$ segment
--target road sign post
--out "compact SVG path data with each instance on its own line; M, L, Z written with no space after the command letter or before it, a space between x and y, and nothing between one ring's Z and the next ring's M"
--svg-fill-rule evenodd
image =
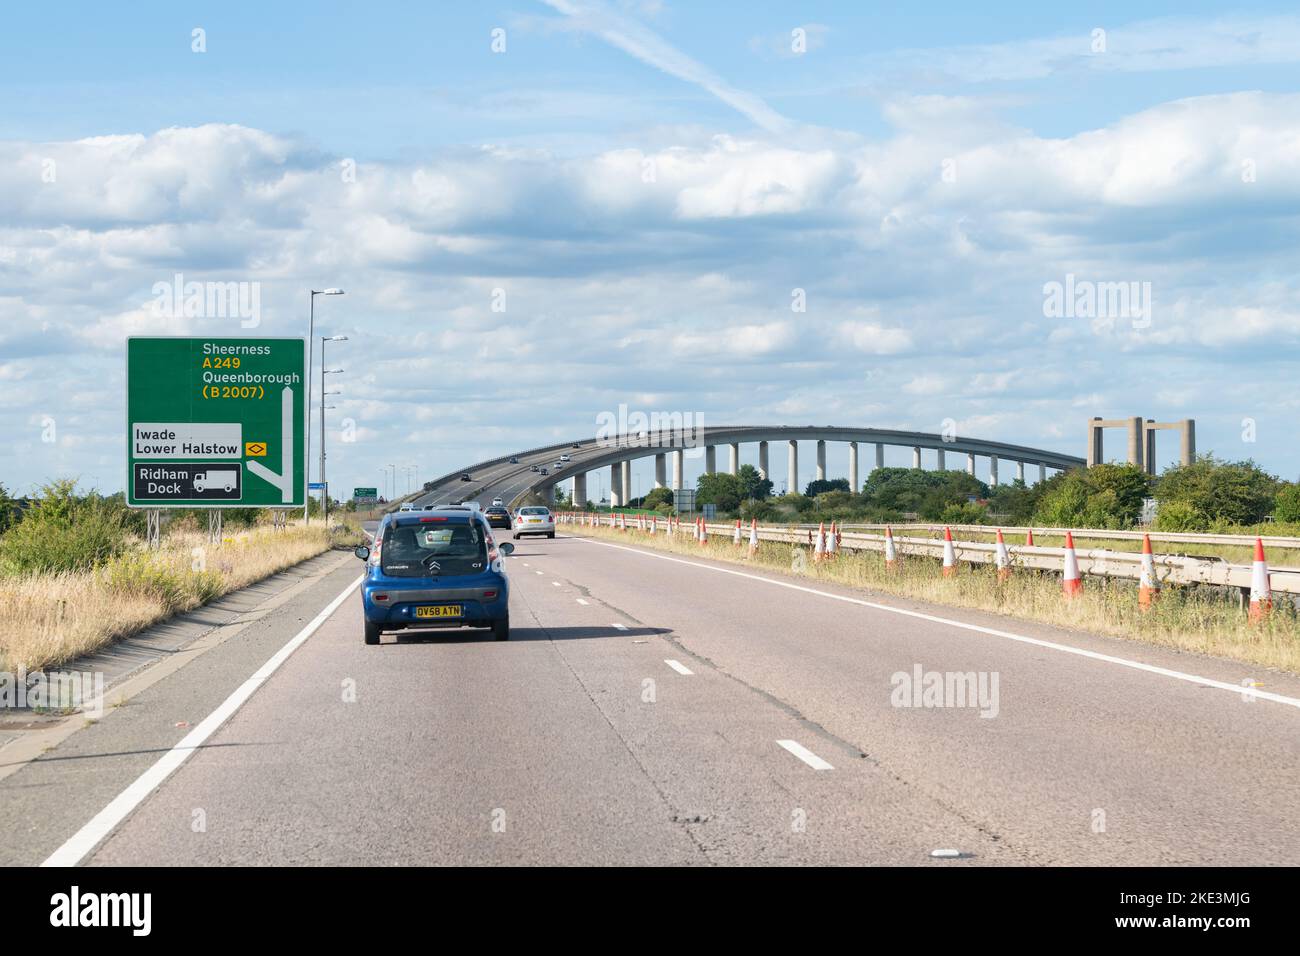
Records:
M127 454L126 503L133 508L228 508L237 507L304 508L306 503L305 400L305 344L301 338L130 337L127 343Z

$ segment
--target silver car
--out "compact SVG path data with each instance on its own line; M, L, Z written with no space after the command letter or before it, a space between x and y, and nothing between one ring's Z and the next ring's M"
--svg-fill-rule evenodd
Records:
M555 538L555 520L553 514L545 506L523 506L516 513L512 528L513 539L517 540L524 535L544 535L549 538Z

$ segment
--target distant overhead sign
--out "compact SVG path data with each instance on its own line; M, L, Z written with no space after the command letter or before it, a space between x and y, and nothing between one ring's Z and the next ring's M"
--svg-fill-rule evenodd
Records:
M378 501L378 491L377 487L359 487L354 488L353 499L360 503L373 503Z
M127 503L132 507L303 507L305 500L305 343L299 338L130 337L127 343Z

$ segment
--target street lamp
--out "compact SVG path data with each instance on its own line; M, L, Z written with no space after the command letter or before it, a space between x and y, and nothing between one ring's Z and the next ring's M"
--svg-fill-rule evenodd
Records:
M314 299L316 295L344 295L344 290L337 288L329 288L324 290L311 290L309 300L309 313L308 352L306 373L308 389L306 399L304 422L305 442L304 469L307 479L306 484L310 484L309 478L310 456L310 408L312 401L312 384L311 373L313 364L314 324ZM304 498L304 524L309 522L309 493Z
M385 484L389 477L387 469L394 467L390 465L381 465L381 471L385 473L384 478ZM391 501L391 496L389 496L388 500ZM386 486L383 490L388 490Z
M395 496L395 482L396 464L390 464L387 466L391 471L392 483L390 487L390 501L392 501Z
M333 341L347 341L347 336L337 336L321 337L321 380L322 390L320 420L321 439L320 444L320 476L322 487L322 510L323 520L328 521L328 488L326 477L325 461L326 457L325 442L325 398L326 394L342 394L339 392L327 393L325 387L325 374L341 373L343 369L325 369L325 343Z

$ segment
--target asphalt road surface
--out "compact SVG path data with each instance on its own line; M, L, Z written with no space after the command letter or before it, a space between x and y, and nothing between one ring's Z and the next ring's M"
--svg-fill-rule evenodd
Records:
M356 560L339 554L312 581L257 622L0 782L0 821L11 838L0 863L181 864L928 864L1291 864L1300 856L1299 681L1229 663L920 604L561 534L556 540L524 539L510 560L512 641L495 643L485 632L408 633L371 648L362 644ZM923 672L984 674L988 695L965 706L899 706L899 679ZM131 782L168 759L179 766L130 790ZM215 727L195 748L172 750L185 734ZM1235 690L1244 678L1257 679L1267 700ZM243 686L241 706L219 710ZM296 651L276 655L297 634Z

